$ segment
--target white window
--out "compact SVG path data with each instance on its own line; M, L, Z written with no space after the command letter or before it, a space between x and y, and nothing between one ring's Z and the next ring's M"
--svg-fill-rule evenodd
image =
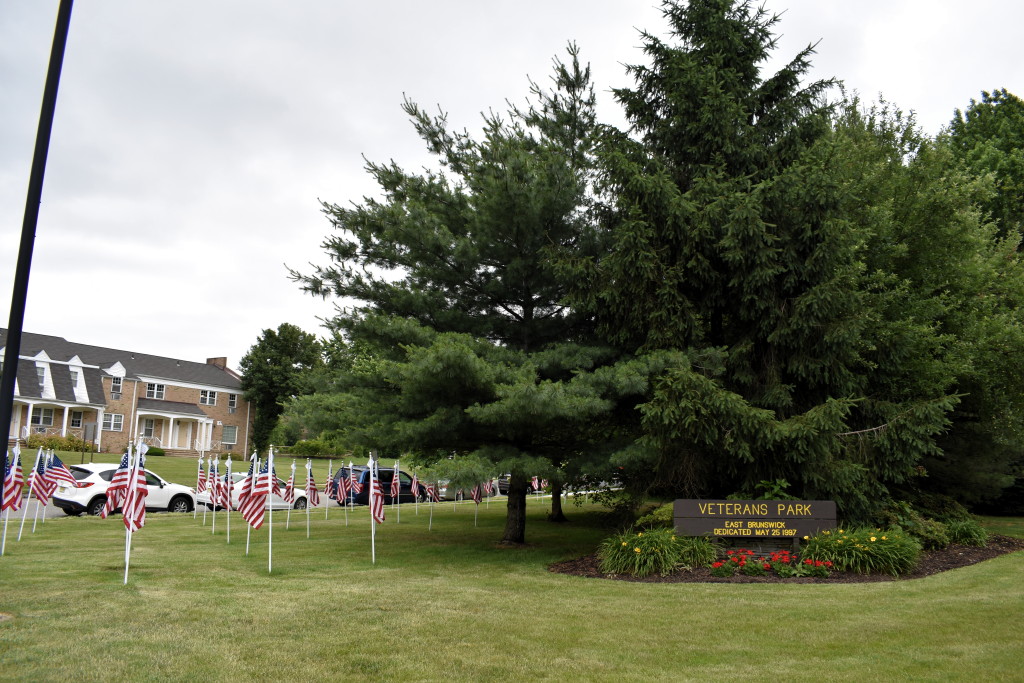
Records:
M116 414L108 413L104 415L102 429L106 431L113 431L118 432L122 431L123 421L123 414Z
M45 367L36 366L36 372L37 376L40 390L44 389L45 385Z
M144 419L143 426L142 435L147 438L154 437L155 433L155 420L147 418L148 419Z
M228 396L228 405L229 413L235 413L237 409L237 394L231 393Z
M111 400L118 400L121 398L122 386L122 377L111 377Z
M147 389L146 398L155 399L164 399L165 391L165 385L154 383L147 383Z
M31 424L38 426L53 426L53 408L33 408L31 416Z
M222 443L226 445L230 444L233 445L237 443L237 426L223 426Z
M79 383L79 372L75 370L70 370L71 382L73 387L77 387Z
M200 398L199 403L205 405L214 406L216 405L217 395L217 391L200 390Z
M70 419L70 427L75 428L82 428L83 411L72 411Z

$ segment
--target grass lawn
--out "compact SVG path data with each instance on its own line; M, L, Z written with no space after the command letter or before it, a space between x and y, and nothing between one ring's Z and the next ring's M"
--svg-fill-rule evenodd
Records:
M864 584L667 584L616 582L557 575L545 570L548 562L589 553L606 534L596 509L568 507L569 525L544 522L547 503L532 501L527 529L528 547L502 550L493 545L504 525L504 505L481 506L476 527L472 503L436 505L430 532L426 506L404 505L398 525L390 508L387 523L377 527L377 564L370 563L368 512L360 508L347 521L341 508L311 512L311 538L306 538L305 516L293 514L289 531L280 512L273 516L273 573L268 573L268 528L253 532L249 556L245 555L245 526L233 514L231 544L226 543L224 513L218 517L216 536L193 515L152 515L134 538L128 585L123 585L125 530L119 518L51 518L17 543L8 531L7 554L0 559L0 611L11 617L0 622L0 680L215 681L286 680L708 680L729 678L811 680L1022 680L1021 616L1024 612L1024 554L1018 553L924 579Z

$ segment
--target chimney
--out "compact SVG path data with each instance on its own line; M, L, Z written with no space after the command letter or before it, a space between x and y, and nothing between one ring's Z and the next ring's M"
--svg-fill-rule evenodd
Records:
M227 367L227 357L215 357L213 358L207 358L206 363L217 367L223 370Z

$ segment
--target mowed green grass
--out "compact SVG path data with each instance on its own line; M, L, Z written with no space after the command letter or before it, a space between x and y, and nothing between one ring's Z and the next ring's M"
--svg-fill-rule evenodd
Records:
M590 553L606 534L597 509L569 507L570 524L546 523L547 502L531 500L525 548L505 549L495 545L504 524L504 504L481 506L476 527L472 503L435 505L431 531L427 506L403 505L400 524L390 508L386 524L377 527L377 563L370 563L370 525L365 508L346 516L339 507L311 511L308 540L304 515L292 514L288 530L282 512L273 516L273 572L268 572L268 526L253 533L247 557L245 528L237 514L232 515L230 545L222 512L213 535L211 515L148 515L146 527L134 535L128 586L123 585L125 532L120 518L51 518L17 543L14 519L8 533L7 554L0 559L0 611L12 617L0 622L0 680L213 681L292 680L508 680L681 681L742 677L752 680L1021 680L1024 657L1019 617L1024 611L1024 554L1017 553L925 579L863 584L657 584L586 579L547 572L549 562Z

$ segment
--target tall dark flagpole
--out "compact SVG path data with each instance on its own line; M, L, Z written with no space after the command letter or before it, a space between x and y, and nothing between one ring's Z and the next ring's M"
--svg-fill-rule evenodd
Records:
M7 447L10 437L9 432L13 408L14 388L20 350L29 276L50 136L54 117L58 87L70 22L73 0L61 0L59 7L46 80L30 176L18 258L16 267L0 390L0 427L7 435L3 450L4 472L7 465Z

